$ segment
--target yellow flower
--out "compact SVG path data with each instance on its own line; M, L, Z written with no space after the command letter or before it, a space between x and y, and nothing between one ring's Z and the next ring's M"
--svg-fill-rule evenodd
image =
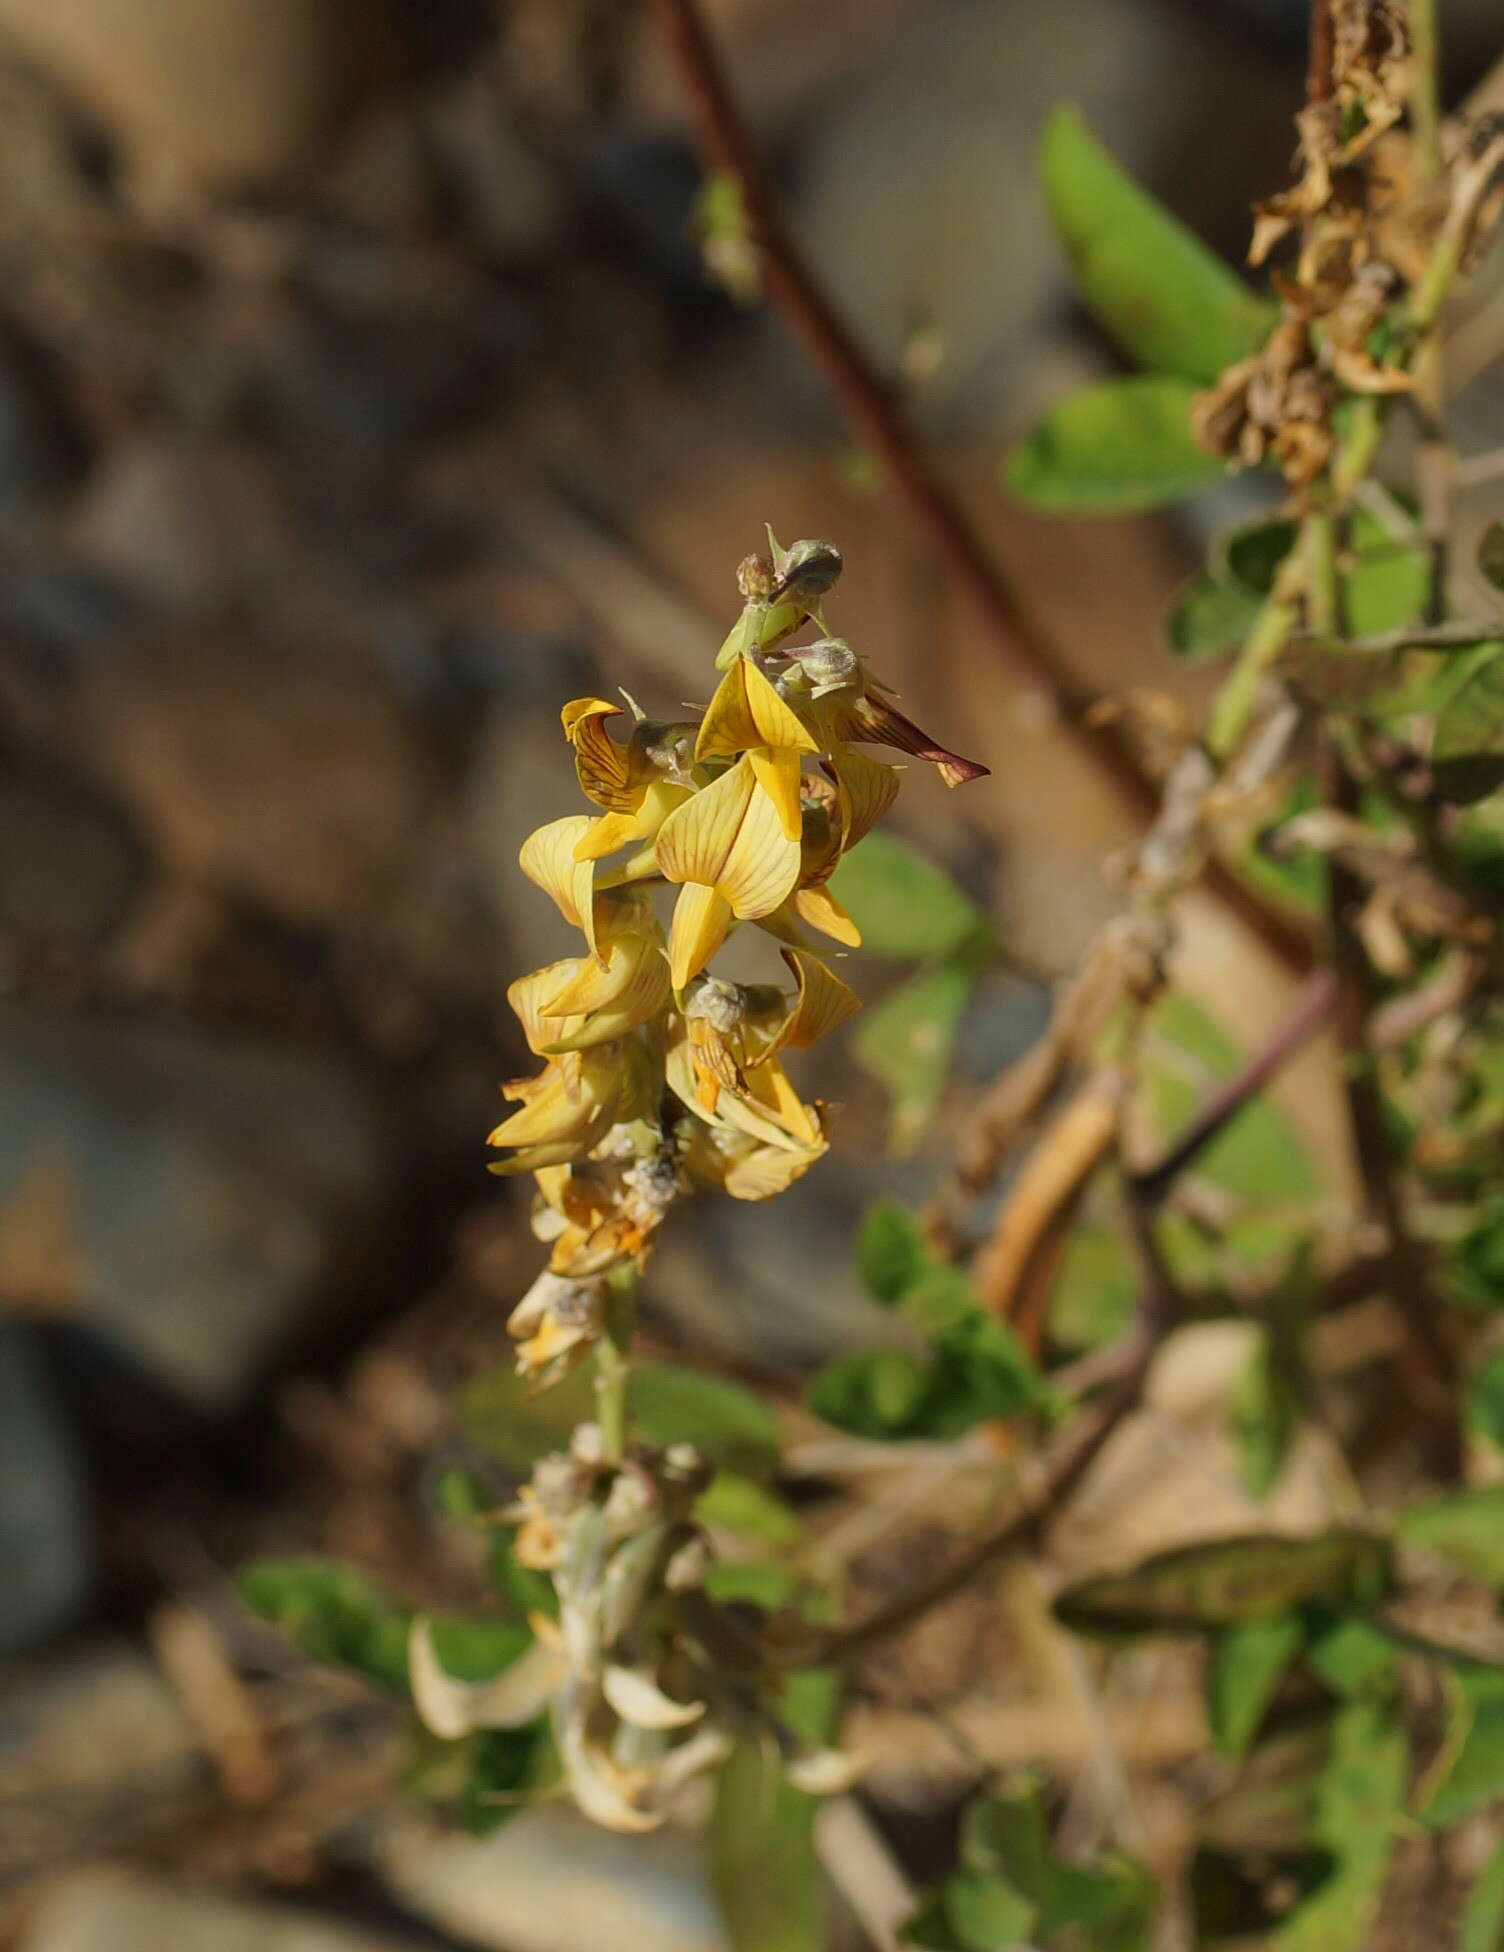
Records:
M566 735L575 748L577 777L586 796L607 811L590 823L574 846L576 860L599 860L631 842L651 839L672 809L688 797L693 788L688 769L693 757L695 727L691 724L661 723L638 717L629 745L619 746L605 730L605 720L620 715L620 707L607 700L585 698L568 703L560 714Z
M788 836L776 804L762 785L748 757L744 757L669 815L659 832L655 849L658 868L669 881L684 884L676 903L670 938L671 981L678 991L705 965L724 941L735 918L753 919L773 913L788 897L799 878L801 854L799 838Z
M777 808L785 838L798 841L802 822L800 788L801 758L820 749L798 717L754 663L742 657L728 670L707 708L695 746L696 761L746 754L757 780Z

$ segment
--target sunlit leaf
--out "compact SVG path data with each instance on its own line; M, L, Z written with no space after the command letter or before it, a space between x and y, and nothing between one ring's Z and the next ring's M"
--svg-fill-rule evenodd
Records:
M895 1154L911 1152L927 1127L946 1080L957 1035L984 955L963 949L944 962L922 970L892 988L859 1018L851 1046L857 1061L885 1087L891 1098L889 1144Z
M1446 1497L1417 1504L1397 1514L1394 1533L1401 1541L1427 1550L1453 1563L1470 1576L1491 1585L1504 1586L1504 1485L1492 1485L1465 1490Z
M242 1598L252 1610L288 1636L310 1659L353 1669L393 1693L405 1695L408 1689L408 1637L412 1611L391 1600L354 1568L334 1561L309 1557L264 1560L242 1569L237 1581Z
M1152 1557L1133 1571L1091 1579L1067 1590L1056 1600L1056 1612L1064 1623L1079 1630L1113 1634L1167 1630L1191 1631L1232 1626L1280 1615L1292 1607L1316 1600L1358 1606L1377 1604L1388 1585L1388 1552L1382 1540L1356 1533L1334 1533L1322 1537L1298 1539L1259 1535L1184 1547Z
M1456 1952L1497 1952L1504 1943L1504 1846L1500 1846L1473 1886L1468 1896Z
M1040 171L1053 222L1067 251L1080 295L1106 333L1138 365L1207 383L1258 347L1274 323L1274 307L1256 296L1152 196L1133 182L1091 132L1078 110L1063 106L1049 118L1040 152Z
M1189 413L1197 389L1189 382L1167 375L1145 375L1099 381L1067 396L1046 413L1008 454L1003 475L1010 494L1034 507L1058 512L1125 513L1183 500L1225 477L1225 463L1199 446L1190 432Z
M1408 1739L1390 1712L1361 1701L1343 1708L1336 1717L1330 1758L1321 1781L1315 1834L1337 1860L1333 1875L1297 1907L1270 1940L1277 1952L1360 1952L1371 1943L1371 1933L1406 1796L1409 1762Z
M798 1518L785 1502L756 1481L732 1472L720 1471L696 1503L695 1514L700 1524L759 1540L771 1546L787 1546L797 1543L804 1530Z
M1299 1614L1292 1612L1230 1628L1213 1645L1208 1680L1208 1711L1214 1742L1223 1755L1239 1756L1245 1753L1304 1641L1304 1628Z
M858 1230L856 1246L857 1268L865 1287L875 1300L891 1306L936 1264L917 1215L900 1201L882 1198L866 1210Z
M1504 644L1500 644L1477 667L1447 702L1437 717L1432 752L1432 768L1436 789L1444 799L1471 804L1504 787Z
M975 935L983 919L981 910L947 873L912 844L898 836L880 830L868 835L843 857L832 878L830 888L861 929L863 949L872 954L898 959L940 960Z

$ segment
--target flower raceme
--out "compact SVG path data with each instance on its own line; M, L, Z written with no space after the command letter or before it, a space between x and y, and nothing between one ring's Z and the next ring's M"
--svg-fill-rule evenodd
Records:
M687 1186L716 1186L741 1199L764 1200L797 1179L826 1149L824 1107L803 1101L784 1067L786 1052L806 1048L856 1010L859 1000L817 951L816 937L855 947L860 934L827 885L840 859L884 814L898 791L899 769L856 749L874 743L930 760L952 787L988 770L939 746L899 711L848 643L826 635L820 604L840 576L840 552L816 540L783 551L771 538L772 557L750 556L737 573L744 607L716 662L722 678L698 720L653 721L631 701L627 736L615 735L623 708L599 697L574 700L560 714L582 791L595 810L543 825L522 846L520 867L583 935L583 952L518 979L507 994L543 1072L502 1088L515 1108L489 1137L509 1154L490 1169L537 1176L534 1229L551 1247L548 1267L513 1316L522 1367L549 1381L579 1357L601 1333L606 1277L646 1257L668 1205ZM792 986L724 982L708 970L733 928L752 921L778 941ZM667 931L654 906L655 890L676 889ZM823 634L805 645L791 642L809 622Z

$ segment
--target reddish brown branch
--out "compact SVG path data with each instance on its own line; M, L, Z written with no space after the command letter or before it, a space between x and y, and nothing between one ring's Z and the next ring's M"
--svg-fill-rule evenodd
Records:
M1333 67L1335 47L1335 26L1333 0L1311 0L1306 94L1309 105L1328 100L1334 91Z
M680 78L704 167L736 178L749 235L757 250L770 299L840 404L858 438L876 458L888 483L979 614L1002 664L1022 689L1047 703L1062 732L1139 820L1156 813L1160 794L1124 743L1118 725L1088 718L1090 696L1050 648L1029 627L1019 603L966 514L929 462L892 387L886 383L813 274L784 217L779 197L740 111L694 0L648 0ZM1207 876L1218 895L1289 967L1309 967L1309 945L1254 898L1233 877L1213 865Z
M1293 1012L1246 1065L1211 1097L1199 1115L1156 1164L1134 1177L1137 1196L1151 1209L1163 1200L1176 1180L1325 1020L1336 1002L1337 984L1333 971L1324 968L1309 979Z

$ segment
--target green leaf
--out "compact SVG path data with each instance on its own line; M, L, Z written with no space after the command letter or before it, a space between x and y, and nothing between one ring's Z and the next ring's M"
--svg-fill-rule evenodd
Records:
M1258 298L1185 227L1127 175L1093 135L1077 109L1062 106L1050 116L1040 149L1040 170L1052 218L1069 257L1081 297L1108 336L1138 365L1207 384L1260 346L1275 321L1275 307Z
M1283 1679L1303 1646L1304 1626L1298 1613L1293 1612L1233 1627L1219 1636L1213 1646L1209 1677L1209 1718L1215 1746L1225 1755L1237 1757L1246 1753Z
M808 1396L809 1407L825 1421L851 1435L873 1441L951 1441L980 1424L1051 1405L1053 1398L1011 1331L973 1306L966 1315L939 1329L924 1356L901 1349L864 1350L834 1360L813 1379Z
M1189 1546L1154 1556L1131 1572L1087 1580L1058 1596L1054 1609L1063 1623L1080 1631L1114 1633L1211 1630L1269 1618L1311 1601L1368 1606L1379 1602L1388 1586L1389 1556L1384 1541L1361 1534L1339 1532L1316 1538L1297 1539L1258 1535Z
M928 1389L928 1364L925 1358L900 1348L857 1351L828 1363L812 1380L806 1399L814 1415L847 1434L867 1440L886 1441L909 1436Z
M1444 1498L1417 1504L1399 1513L1395 1521L1395 1534L1401 1541L1425 1549L1454 1564L1471 1577L1493 1586L1504 1586L1504 1485L1492 1485L1462 1491Z
M856 1247L857 1269L867 1290L877 1300L887 1305L896 1304L906 1291L936 1264L917 1214L896 1199L881 1199L868 1208L859 1226Z
M533 1636L526 1626L509 1619L457 1616L441 1616L431 1619L432 1646L442 1669L460 1681L482 1681L500 1673L532 1644Z
M1133 1256L1120 1232L1103 1227L1084 1226L1075 1230L1066 1249L1050 1301L1048 1321L1050 1342L1064 1352L1079 1352L1097 1348L1116 1340L1126 1328L1136 1305L1140 1276Z
M1271 1938L1276 1952L1362 1952L1369 1942L1398 1825L1404 1812L1409 1762L1407 1735L1390 1714L1364 1701L1344 1707L1335 1718L1331 1756L1321 1782L1317 1812L1317 1837L1337 1859L1333 1875L1297 1908Z
M1307 1648L1307 1659L1314 1670L1336 1694L1348 1699L1386 1690L1392 1682L1404 1650L1400 1643L1377 1623L1367 1619L1346 1617L1336 1620L1313 1634Z
M1430 1829L1444 1829L1504 1796L1504 1678L1495 1673L1464 1675L1452 1685L1453 1716L1442 1745L1442 1768L1430 1771L1419 1813Z
M1138 1952L1146 1943L1156 1901L1155 1888L1141 1867L1117 1856L1090 1867L1063 1862L1052 1855L1042 1789L1037 1777L1025 1777L1008 1791L974 1799L963 1815L960 1845L961 1874L942 1887L943 1912L958 1944L988 1952L1013 1943L1002 1927L1052 1945L1059 1933L1070 1932L1070 1942L1097 1952ZM1001 1901L1005 1892L1017 1901L1011 1912ZM996 1922L996 1936L985 1935Z
M1468 1393L1467 1420L1470 1427L1498 1448L1504 1449L1504 1346L1488 1353L1473 1378Z
M1446 703L1437 718L1432 749L1432 770L1436 789L1443 798L1456 803L1470 804L1504 787L1504 644L1499 645L1484 659Z
M1238 1048L1200 1006L1181 992L1171 990L1148 1018L1149 1039L1146 1045L1148 1099L1162 1139L1167 1146L1194 1117L1213 1088L1233 1076L1241 1061ZM1309 1200L1320 1186L1315 1163L1285 1119L1263 1095L1253 1097L1196 1160L1194 1172L1263 1207L1279 1200Z
M1188 662L1196 662L1229 652L1242 643L1259 614L1260 601L1243 585L1231 579L1200 575L1185 585L1171 610L1167 623L1168 644L1175 655Z
M898 1311L927 1337L935 1338L976 1316L978 1305L969 1276L960 1267L933 1266L905 1292Z
M871 832L843 857L829 885L861 930L864 950L882 957L931 961L943 959L975 936L984 920L980 909L947 873L908 841L884 831Z
M1449 1281L1458 1298L1479 1307L1494 1308L1504 1306L1504 1195L1482 1202L1474 1224L1453 1248L1448 1259Z
M1494 588L1504 590L1504 522L1495 520L1486 527L1479 541L1476 554L1477 567L1485 578Z
M749 1740L740 1744L719 1772L709 1834L710 1872L733 1952L822 1952L826 1942L823 1882L813 1839L817 1800L790 1785L777 1758L764 1744ZM833 1719L834 1693L828 1675L790 1676L785 1716L805 1741L823 1742Z
M1199 446L1190 431L1189 412L1197 390L1192 383L1166 375L1142 375L1101 381L1081 389L1057 403L1007 455L1004 482L1011 495L1033 507L1063 513L1122 513L1159 507L1188 497L1225 478L1226 463Z
M889 1150L900 1155L913 1151L927 1127L946 1080L955 1041L974 987L979 957L963 949L947 961L921 971L895 986L859 1017L851 1048L858 1063L884 1086L891 1097Z
M1253 1495L1262 1499L1272 1490L1284 1466L1300 1419L1301 1400L1298 1382L1276 1352L1270 1334L1263 1330L1235 1394L1233 1409L1244 1478Z
M516 1557L514 1535L510 1530L498 1529L490 1536L489 1575L492 1586L507 1605L512 1616L524 1622L538 1612L556 1618L559 1608L558 1594L551 1579L539 1570L519 1564Z
M1499 1952L1504 1943L1504 1846L1501 1846L1473 1885L1467 1900L1458 1942L1458 1952ZM1501 528L1501 550L1504 550L1504 527L1494 525ZM1504 576L1504 563L1499 573Z
M1429 562L1424 544L1417 538L1398 538L1368 509L1360 508L1353 513L1350 564L1343 577L1343 608L1351 633L1360 637L1397 629L1423 616L1429 591ZM1281 517L1241 526L1221 536L1213 555L1213 573L1260 599L1270 594L1278 568L1294 546L1298 527Z
M1037 1915L1036 1907L998 1878L963 1871L949 1878L903 1929L904 1942L926 1952L993 1952L1027 1943Z
M334 1561L309 1557L262 1560L241 1570L237 1582L242 1598L253 1611L283 1632L312 1660L352 1668L394 1694L406 1695L408 1688L407 1644L412 1612L391 1600L354 1568Z
M767 1405L753 1391L741 1385L694 1368L666 1362L645 1362L632 1364L628 1386L629 1416L633 1428L655 1445L689 1442L723 1468L753 1474L773 1468L781 1450L777 1423Z
M792 1602L797 1588L796 1575L786 1566L767 1561L721 1561L711 1567L704 1582L705 1590L711 1598L722 1604L745 1603L769 1612L777 1611Z
M732 1472L720 1471L696 1503L695 1514L701 1524L782 1547L796 1544L804 1532L800 1521L785 1502L756 1481Z
M542 1789L552 1773L553 1747L544 1724L535 1724L525 1729L481 1732L467 1739L463 1746L463 1777L457 1792L441 1798L452 1817L472 1834L483 1836L494 1832L529 1805L533 1793Z

